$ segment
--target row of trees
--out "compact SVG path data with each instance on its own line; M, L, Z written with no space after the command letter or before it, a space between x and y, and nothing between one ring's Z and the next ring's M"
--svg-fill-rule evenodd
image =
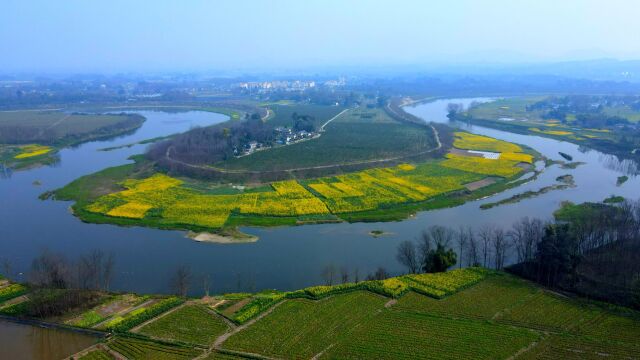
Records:
M547 286L575 292L588 296L627 305L640 306L640 201L626 201L618 205L591 204L571 205L573 209L558 222L545 222L539 219L521 218L508 229L486 225L476 230L462 227L456 230L438 225L432 226L422 232L416 241L404 241L398 245L396 257L409 273L445 271L454 265L480 266L503 269L509 260L513 263L508 270Z

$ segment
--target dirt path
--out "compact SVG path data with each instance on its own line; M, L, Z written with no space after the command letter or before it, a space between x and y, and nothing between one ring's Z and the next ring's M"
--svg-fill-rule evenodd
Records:
M151 305L159 300L155 299L152 299L147 301L146 301L136 306L127 308L112 314L110 317L99 323L93 326L92 328L96 329L113 319L114 316L124 315L131 312L143 307Z
M340 116L344 113L348 111L350 109L345 109L327 121L322 125L321 126L319 129L320 132L324 132L324 129L327 125Z
M259 320L263 318L275 310L279 306L285 301L281 301L273 306L272 307L255 318L242 325L241 325L226 333L222 335L216 339L212 346L213 349L220 349L221 345L231 336L241 331L250 326Z
M176 311L185 306L192 304L192 302L186 302L169 310L161 314L160 315L148 320L137 326L129 330L131 332L135 333L148 324L160 319Z

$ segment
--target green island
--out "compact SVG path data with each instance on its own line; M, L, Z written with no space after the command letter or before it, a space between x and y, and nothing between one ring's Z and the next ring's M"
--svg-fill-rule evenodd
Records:
M270 105L268 117L229 122L173 136L152 146L146 155L134 157L135 163L107 169L81 178L43 197L74 201L73 213L85 222L148 226L157 228L191 230L195 237L204 232L227 236L199 236L204 241L246 241L248 237L237 230L238 225L273 226L345 221L354 222L402 220L418 211L453 206L519 185L526 180L518 180L523 174L534 171L532 163L541 156L531 149L511 143L460 131L455 132L446 126L422 123L373 106L348 107L301 105ZM222 144L214 149L208 145L215 140ZM247 140L246 133L255 134Z
M62 148L77 145L87 141L108 138L134 131L140 127L144 121L144 117L133 114L103 114L73 113L50 110L21 110L17 111L6 111L0 112L0 165L14 169L24 169L43 165L52 164L58 161L56 154Z
M635 150L640 147L638 140L636 125L640 118L640 112L634 102L622 96L606 95L569 95L565 96L549 96L511 97L485 103L473 104L466 110L455 109L448 115L454 119L516 133L541 136L571 142L625 158L636 158L640 154ZM567 161L572 161L571 155L560 153Z
M74 355L72 359L164 359L325 358L358 359L372 357L390 359L439 358L466 358L489 359L514 357L529 359L550 358L593 359L605 356L616 358L633 358L640 350L637 338L640 334L640 312L558 293L504 272L473 267L441 273L413 274L384 279L312 287L290 292L266 291L258 293L239 293L191 298L123 293L95 292L83 296L84 301L43 317L42 302L54 303L75 290L33 289L4 280L2 293L13 293L0 299L0 313L15 318L32 318L56 326L102 334L97 344ZM17 285L20 289L6 291Z

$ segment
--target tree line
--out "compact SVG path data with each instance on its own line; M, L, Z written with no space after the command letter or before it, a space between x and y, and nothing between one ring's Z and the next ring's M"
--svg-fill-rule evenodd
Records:
M640 307L640 201L626 201L617 205L587 203L580 205L566 205L572 207L568 215L561 216L554 222L524 217L507 228L491 225L485 225L475 230L469 227L454 229L438 225L432 226L423 231L415 241L402 241L397 248L396 259L411 273L445 271L455 265L478 266L497 269L503 269L550 287L577 293L585 296L630 306Z

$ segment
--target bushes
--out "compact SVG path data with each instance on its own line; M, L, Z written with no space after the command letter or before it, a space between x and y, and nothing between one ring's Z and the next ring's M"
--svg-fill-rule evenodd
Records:
M116 317L107 324L107 330L118 332L124 332L153 318L184 302L183 298L171 297L162 300L148 307L135 310L127 314L123 317Z

